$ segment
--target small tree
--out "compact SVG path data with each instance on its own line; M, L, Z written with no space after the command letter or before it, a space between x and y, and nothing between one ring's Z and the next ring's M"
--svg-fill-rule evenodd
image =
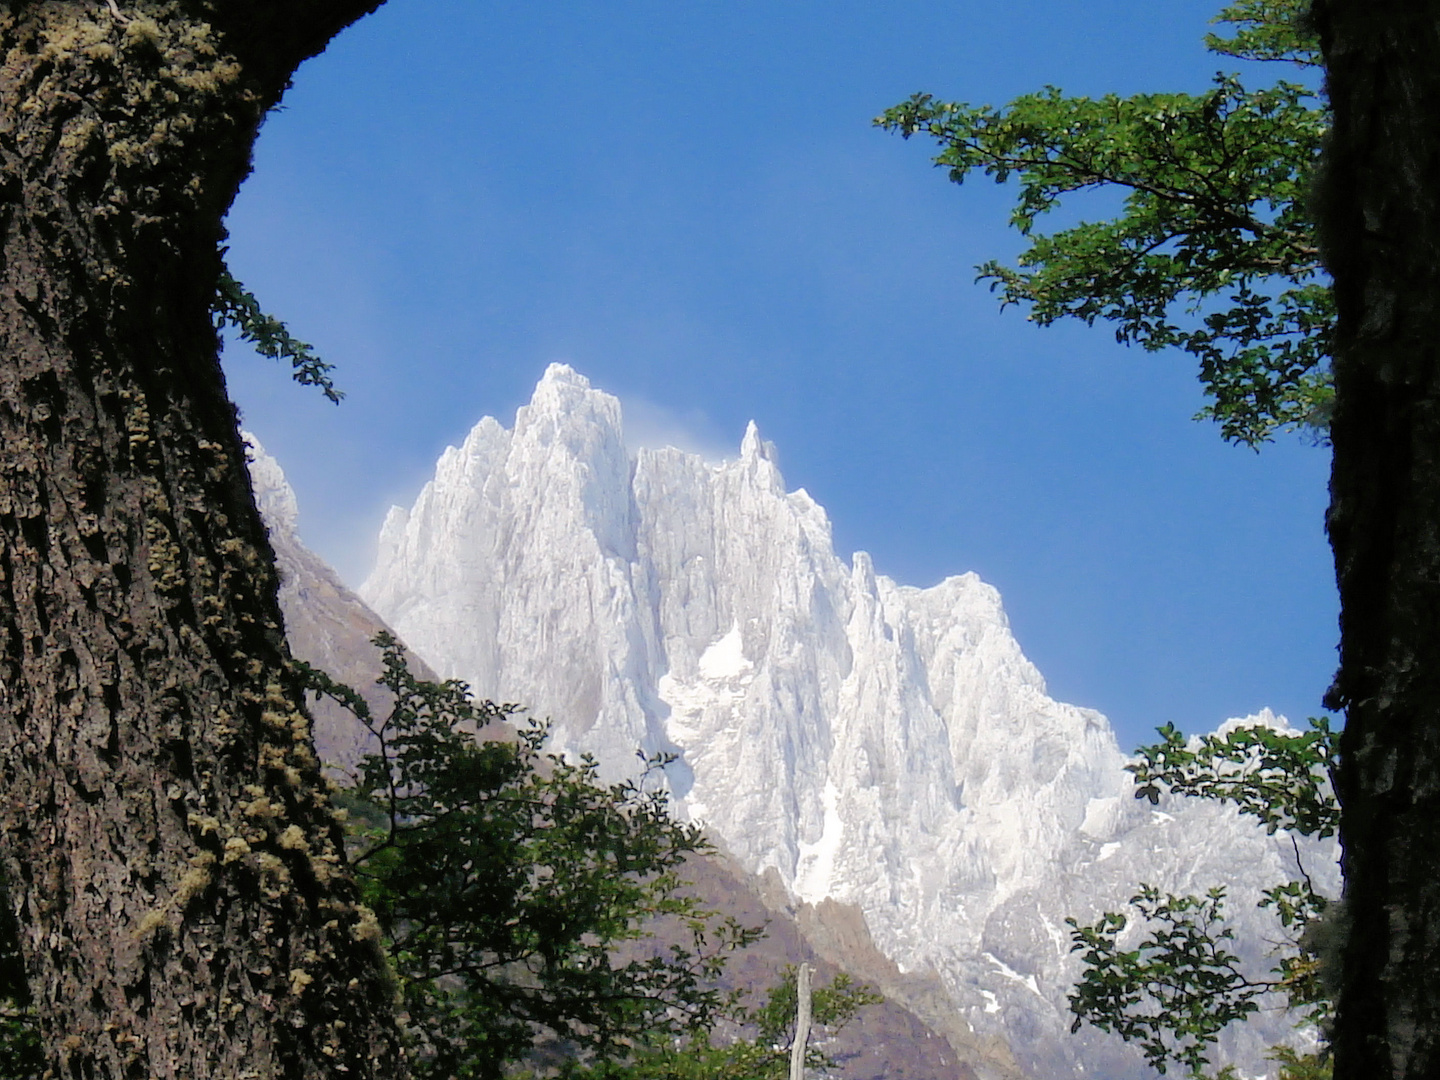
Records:
M716 986L727 956L763 932L719 916L684 891L679 869L687 858L712 850L698 827L674 821L657 770L664 759L649 760L640 779L604 784L589 756L575 762L543 749L548 726L532 719L510 726L517 707L475 701L461 682L430 683L414 678L396 641L385 633L374 639L384 655L382 682L395 697L389 716L378 720L358 693L311 669L312 684L353 711L379 742L337 801L350 812L351 862L393 964L406 1014L416 1076L493 1079L532 1050L537 1037L556 1038L589 1055L614 1056L635 1043L707 1032L734 1002ZM617 947L640 940L662 917L683 926L687 941L660 952L636 946L634 959L617 959Z
M763 1003L753 1008L737 1006L725 1020L734 1037L721 1038L714 1027L696 1027L678 1039L659 1032L636 1045L626 1057L587 1063L575 1062L560 1071L564 1080L787 1080L791 1073L791 1048L795 1033L797 997L797 970L787 966L781 981L767 992ZM839 1064L825 1049L825 1041L843 1029L864 1006L882 1001L882 996L842 972L812 994L811 1038L805 1049L806 1072L822 1076Z

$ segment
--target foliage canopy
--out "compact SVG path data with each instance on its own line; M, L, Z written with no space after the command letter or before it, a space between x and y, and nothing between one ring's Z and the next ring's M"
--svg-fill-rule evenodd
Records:
M1224 438L1255 447L1284 428L1325 429L1332 395L1329 366L1334 309L1306 199L1329 117L1313 86L1284 80L1259 90L1248 89L1237 75L1220 74L1205 94L1168 93L1070 98L1052 86L1001 108L944 102L924 93L886 111L875 123L904 137L927 134L942 147L934 160L959 184L976 169L1000 182L1018 179L1018 198L1009 220L1030 242L1013 267L991 260L977 269L1006 304L1023 304L1041 326L1067 317L1114 323L1117 340L1157 351L1176 346L1195 357L1209 402L1199 415L1219 421ZM1210 50L1236 59L1283 62L1306 68L1318 65L1318 43L1302 21L1306 0L1242 0L1223 10L1217 21L1236 27L1232 37L1207 36ZM1105 190L1123 194L1123 212L1109 220L1085 221L1049 234L1035 232L1037 221L1077 194Z

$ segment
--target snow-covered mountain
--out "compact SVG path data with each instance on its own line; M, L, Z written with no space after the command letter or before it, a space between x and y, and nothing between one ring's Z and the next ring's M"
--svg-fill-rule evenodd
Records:
M1188 801L1137 803L1110 726L1099 713L1055 702L1011 634L997 592L970 573L921 590L877 575L867 554L838 558L825 513L803 490L787 492L770 447L751 424L735 459L715 464L671 448L626 451L619 402L567 367L552 364L510 431L488 416L443 457L412 509L393 508L381 534L377 566L359 593L441 676L464 678L482 696L519 703L554 720L556 741L568 751L593 753L612 774L635 767L637 750L679 754L671 772L679 809L706 824L747 870L773 873L796 900L816 904L828 898L859 908L878 947L904 970L937 972L961 1017L979 1036L1001 1036L1032 1077L1148 1075L1134 1052L1090 1030L1072 1038L1065 996L1078 971L1064 920L1119 908L1142 879L1174 892L1199 892L1223 882L1256 943L1277 935L1253 909L1261 889L1295 874L1290 838L1269 836L1223 807ZM1229 1038L1226 1048L1249 1074L1264 1072L1260 1050L1286 1033L1283 1017ZM1310 850L1306 868L1334 885L1334 848Z
M770 989L784 966L810 962L823 984L841 970L886 989L886 1000L863 1009L855 1021L825 1040L825 1050L837 1060L836 1080L979 1080L966 1060L997 1058L1003 1070L1011 1064L1007 1050L956 1029L935 976L905 975L873 947L858 910L830 903L796 909L771 880L748 874L729 857L717 852L687 860L682 875L707 906L745 926L765 925L767 933L728 963L722 986L757 999ZM386 626L299 537L297 500L280 467L252 435L242 433L249 444L249 469L257 505L265 519L281 578L279 597L292 654L362 693L376 717L386 715L394 698L375 681L381 672L381 656L371 639ZM353 714L325 699L311 702L315 751L342 782L363 754L376 750L377 742ZM687 942L688 927L664 923L646 928L657 937L640 948ZM436 675L412 652L407 660L418 678L434 681ZM1005 1080L1018 1080L1018 1071L1009 1067ZM504 739L504 724L489 731Z

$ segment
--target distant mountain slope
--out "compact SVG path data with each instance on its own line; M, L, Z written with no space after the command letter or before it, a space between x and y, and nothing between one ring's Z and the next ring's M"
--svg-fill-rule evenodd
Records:
M770 889L724 855L692 860L685 872L694 889L711 906L750 925L769 923L767 936L735 959L730 971L730 985L759 994L777 981L786 964L813 962L822 980L843 969L883 990L889 1001L865 1009L829 1049L842 1063L839 1080L1020 1080L1004 1043L976 1043L947 1030L943 990L933 977L903 976L870 944L858 912L834 906L796 912L782 890ZM297 535L297 503L280 466L251 435L246 436L251 448L250 472L259 508L266 521L282 578L280 599L293 655L361 691L380 715L391 704L385 691L375 684L381 660L370 639L386 626ZM347 770L373 747L373 740L351 714L326 700L313 706L317 752L328 765ZM423 678L437 678L424 662L412 656L412 667ZM979 1074L963 1062L971 1060L983 1063ZM933 1017L934 1030L918 1017ZM960 1055L950 1044L958 1040Z
M379 652L370 642L378 632L390 629L338 576L330 566L303 545L297 533L299 507L281 468L252 434L244 433L252 455L249 466L257 503L268 529L281 580L279 598L293 655L359 691L377 712L390 708L390 696L375 683L381 669ZM350 713L329 700L312 701L315 740L322 761L343 771L351 767L374 746L372 738ZM423 678L436 678L424 661L412 656L416 671Z
M996 590L968 573L920 590L878 575L864 552L845 562L834 553L826 513L804 491L786 492L771 446L750 426L736 458L716 465L674 449L626 451L619 402L564 365L551 365L510 431L488 416L443 457L412 509L393 508L382 532L376 569L359 592L441 675L463 677L483 695L522 702L555 720L556 741L567 750L593 753L613 775L634 767L636 749L679 753L672 775L681 811L707 823L746 871L773 874L794 902L845 904L858 911L879 949L903 971L937 973L968 1041L1002 1039L1033 1077L1149 1075L1135 1053L1089 1030L1072 1038L1065 996L1078 971L1063 918L1119 908L1141 880L1181 893L1226 883L1245 939L1257 953L1277 931L1252 909L1261 889L1294 874L1290 838L1268 836L1223 807L1184 801L1138 804L1108 722L1099 713L1055 702L1011 634ZM1285 1021L1273 1016L1229 1038L1225 1050L1250 1074L1264 1072L1263 1047L1286 1034ZM1334 846L1309 850L1312 874L1335 887Z

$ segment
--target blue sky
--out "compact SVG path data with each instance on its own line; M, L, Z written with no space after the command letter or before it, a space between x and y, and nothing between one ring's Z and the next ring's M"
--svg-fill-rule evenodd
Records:
M973 282L975 264L1020 250L1005 224L1008 192L982 179L957 188L929 163L930 147L873 129L870 118L916 91L995 105L1049 82L1075 94L1200 88L1227 62L1200 45L1214 6L1185 0L977 3L742 2L478 3L472 0L393 0L308 64L261 134L254 170L230 215L232 269L329 361L348 397L338 408L241 347L229 350L226 370L246 423L281 461L301 498L301 534L354 584L365 574L384 509L412 500L440 452L487 412L509 423L549 361L566 360L657 428L672 425L702 447L736 447L749 418L778 446L785 477L828 508L840 551L870 550L880 572L919 586L971 569L1001 589L1016 635L1058 698L1105 711L1128 747L1168 720L1194 731L1268 705L1295 718L1316 713L1334 664L1336 598L1323 529L1328 454L1292 438L1257 454L1221 443L1214 427L1189 420L1203 400L1187 359L1122 349L1105 326L1036 328Z

